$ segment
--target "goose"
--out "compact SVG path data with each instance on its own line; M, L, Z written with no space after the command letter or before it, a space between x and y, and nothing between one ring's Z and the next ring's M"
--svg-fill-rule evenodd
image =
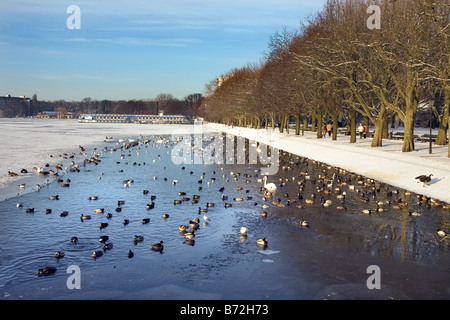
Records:
M163 243L165 242L161 241L158 243L151 244L151 249L154 251L159 251L159 252L163 251L164 248Z
M431 175L426 176L428 175L422 175L415 177L417 178L414 178L419 180L418 183L421 182L423 183L423 187L425 187L427 183L428 184L431 180L431 176L433 176L433 174L429 174Z
M45 275L54 274L56 271L57 270L56 267L52 267L48 266L45 267L37 270L36 274L41 275Z
M256 242L258 246L261 246L266 247L268 244L268 242L266 238L259 238L261 239L257 239Z
M91 216L89 215L85 215L81 214L80 218L82 221L85 220L90 220L91 218Z
M95 211L93 212L98 213L104 213L105 209L103 208L98 208L93 210Z
M98 196L91 196L87 199L90 200L98 200Z
M261 207L262 209L266 209L270 207L268 204L262 204Z
M23 207L23 203L17 203L16 206L17 208L22 207Z
M372 212L372 210L370 209L363 209L362 212L366 214L371 214Z
M228 203L225 203L224 206L226 208L232 207L232 204Z
M271 193L275 193L277 189L277 186L273 183L268 183L267 185L267 176L264 176L263 180L264 182L264 187L267 191Z
M52 194L50 197L49 195L49 200L59 200L59 196L58 195L54 195L54 197Z

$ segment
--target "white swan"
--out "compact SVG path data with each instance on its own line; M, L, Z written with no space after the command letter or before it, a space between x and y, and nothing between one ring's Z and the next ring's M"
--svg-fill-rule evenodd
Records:
M264 187L268 192L273 193L277 190L277 188L275 184L273 183L268 183L267 185L267 176L264 176L263 181L264 179Z

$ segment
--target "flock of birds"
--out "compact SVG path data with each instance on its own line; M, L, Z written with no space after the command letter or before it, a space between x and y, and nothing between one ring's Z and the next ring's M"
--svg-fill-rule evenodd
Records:
M385 184L339 168L298 156L282 152L282 156L279 160L279 168L283 171L293 171L289 178L280 178L268 183L268 177L259 175L260 169L253 169L254 174L235 172L230 172L230 176L223 174L224 180L245 178L244 183L250 183L254 181L261 185L260 190L262 194L261 201L253 202L254 206L258 206L262 209L261 216L268 217L267 209L274 207L294 206L299 209L303 209L318 202L322 207L331 207L335 201L336 210L348 210L346 199L348 192L353 192L360 197L362 203L373 203L371 208L363 209L361 213L370 214L383 211L386 205L398 210L408 207L408 200L411 194L405 190L402 196L400 191ZM170 145L170 140L159 137L152 137L147 139L137 140L121 140L122 145L117 144L110 152L121 150L123 159L134 150L139 154L141 145L147 146L151 143ZM186 239L186 244L193 244L196 233L200 226L200 218L193 218L186 224L179 225L179 231ZM417 204L427 207L440 206L446 209L450 209L450 205L422 195L417 195ZM99 238L103 250L94 250L91 257L96 258L102 256L104 251L112 249L113 245L109 240L109 236L104 235ZM174 205L189 201L193 204L199 203L200 195L193 195L192 199L186 196L186 192L178 192L182 198L173 200ZM91 164L96 165L101 162L100 157L103 153L94 151L94 155L85 159L81 165L85 166ZM230 208L232 204L224 193L225 186L218 189L224 208ZM206 215L209 208L216 204L207 201L205 208L198 207L198 215L202 213L205 221L211 220ZM287 194L281 190L289 183L296 183L296 194ZM162 253L164 249L164 240L149 245L152 250ZM56 268L47 266L38 270L38 274L43 275L55 273ZM431 182L431 175L422 175L414 178L425 185ZM256 238L256 245L263 247L269 246L267 237ZM247 188L245 197L232 197L235 202L253 199ZM146 210L154 209L156 196L150 195L150 201L146 206ZM135 234L131 239L136 243L144 241L144 236ZM71 180L58 178L62 187L69 187ZM79 171L79 166L72 161L71 166L67 171ZM240 230L240 235L246 238L248 231L247 227L243 226ZM309 228L310 224L307 220L300 220L299 225L305 228ZM121 206L125 204L125 200L118 200L116 212L121 212ZM133 184L134 180L127 180L123 181L125 189ZM305 188L309 184L313 191L309 196L305 194ZM80 214L81 221L92 219L90 215ZM55 258L63 258L65 254L61 251L56 251ZM99 223L100 230L108 228L108 222ZM94 213L105 213L105 208L96 208ZM443 237L449 236L444 230L439 230L438 234ZM59 200L59 195L51 195L48 200ZM37 168L38 173L45 172L44 176L51 173L43 169ZM408 213L413 216L421 216L420 212L412 211ZM128 258L134 258L134 251L128 250ZM140 221L144 224L150 223L150 218L145 218ZM149 196L150 190L143 190L143 196ZM202 185L205 172L197 182ZM98 196L90 196L88 200L98 200ZM78 237L72 237L71 242L78 243ZM64 211L59 214L63 217L68 215L68 211ZM27 208L26 212L33 213L35 208ZM124 226L129 223L129 219L123 219ZM58 165L56 171L63 170L62 165ZM237 186L237 192L245 189L241 186ZM207 185L214 182L216 178L211 178ZM80 146L82 153L86 156L84 147ZM163 219L169 218L169 214L165 213ZM179 180L172 180L172 184L177 184ZM108 213L105 218L111 218L112 214ZM14 176L14 172L8 172L9 176ZM52 213L51 209L46 209L46 213ZM18 208L24 205L18 202ZM389 200L381 200L382 196ZM109 151L106 147L103 152ZM142 163L133 163L134 166ZM199 185L198 190L203 190Z

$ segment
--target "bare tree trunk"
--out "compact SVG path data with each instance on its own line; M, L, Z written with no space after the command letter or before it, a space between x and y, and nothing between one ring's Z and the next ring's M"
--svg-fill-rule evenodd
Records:
M356 110L352 108L350 108L349 111L348 120L350 128L350 143L356 143Z
M337 140L338 126L338 115L334 114L331 114L332 122L333 120L333 125L332 140Z
M304 134L304 133L308 126L308 117L304 116L303 119L302 134L303 136Z
M296 121L295 124L295 135L299 135L300 133L300 114L297 114L295 120Z
M447 131L449 122L450 106L450 89L447 89L445 93L444 101L444 105L442 114L439 118L439 128L438 133L435 144L438 145L446 145L447 143Z
M323 121L323 114L320 110L317 116L317 122L318 120L317 127L317 138L321 138L323 137L322 133Z
M383 104L380 108L380 111L376 120L374 124L375 125L375 129L374 136L372 140L371 147L380 147L382 146L383 132L383 128L386 122L386 109Z
M414 123L416 111L415 108L407 108L406 111L404 125L404 139L402 148L402 152L410 152L414 150Z

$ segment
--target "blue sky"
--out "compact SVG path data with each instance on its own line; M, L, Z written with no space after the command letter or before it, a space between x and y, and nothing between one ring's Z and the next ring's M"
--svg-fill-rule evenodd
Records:
M170 93L180 99L191 93L204 93L205 84L233 68L260 61L267 46L270 36L284 27L295 30L305 18L320 11L326 1L288 0L166 0L162 1L146 0L70 0L2 0L0 14L0 95L10 94L14 96L23 95L30 96L37 92L38 100L80 100L87 96L93 99L152 99L159 93ZM66 22L70 15L66 11L70 5L77 5L81 11L81 29L67 29Z

